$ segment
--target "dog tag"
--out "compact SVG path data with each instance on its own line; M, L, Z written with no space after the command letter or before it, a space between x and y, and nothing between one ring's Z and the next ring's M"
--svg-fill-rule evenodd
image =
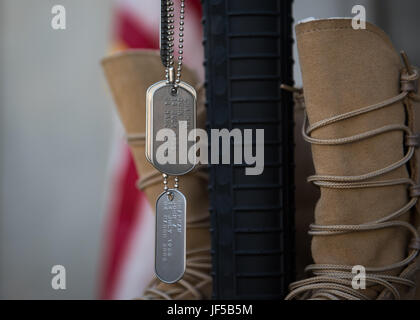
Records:
M174 283L181 279L185 271L185 264L186 236L185 232L186 218L186 200L183 194L179 191L175 189L169 189L158 197L156 204L156 229L155 262L155 273L160 280L167 283Z
M187 173L194 168L196 162L190 163L188 160L188 150L195 147L195 142L187 139L188 134L191 130L196 128L196 93L193 87L181 81L176 91L173 90L174 86L166 81L161 81L151 86L147 91L146 100L146 145L145 149L146 157L151 164L159 171L174 176L179 176ZM176 160L170 162L162 163L157 152L159 147L164 143L166 151L176 155ZM157 133L162 129L171 129L175 134L175 139L170 139L167 141L157 141ZM182 129L185 134L180 137L180 122L187 126ZM183 149L180 153L180 143L183 143Z

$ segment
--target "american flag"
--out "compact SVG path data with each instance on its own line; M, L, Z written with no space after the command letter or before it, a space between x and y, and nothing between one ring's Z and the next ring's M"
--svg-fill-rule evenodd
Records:
M153 279L154 249L154 221L153 204L149 204L144 194L135 187L138 178L133 159L129 149L123 138L123 131L120 125L116 137L111 157L112 169L112 190L109 205L109 217L105 232L104 257L101 263L101 274L100 299L132 299L140 296L147 285ZM159 30L161 5L159 0L115 0L113 52L130 49L159 49ZM201 11L200 0L186 0L184 57L186 64L195 71L201 80L204 78L203 61ZM175 11L179 6L180 0L175 0Z

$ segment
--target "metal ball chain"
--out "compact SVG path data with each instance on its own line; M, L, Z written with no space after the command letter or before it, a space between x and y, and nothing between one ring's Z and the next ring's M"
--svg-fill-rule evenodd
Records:
M166 174L162 174L163 177L164 191L167 192L169 188L168 185L168 175Z
M175 72L174 65L175 64L174 53L174 1L166 1L167 21L167 43L168 47L166 59L166 65L165 76L167 83L174 83L173 91L175 94L179 85L181 76L184 48L184 30L185 8L185 0L181 0L180 9L179 35L178 54L178 64Z
M173 84L172 93L176 94L180 81L183 61L184 45L184 30L185 8L185 0L181 0L180 7L179 37L178 52L178 63L175 74L174 66L175 62L174 55L174 1L168 0L166 3L166 11L162 15L162 19L166 19L166 30L162 30L162 40L165 40L163 33L166 33L166 41L167 48L165 51L166 57L161 57L165 61L166 59L165 68L165 76L167 83ZM168 185L168 174L162 174L164 187L164 192L168 192L169 188ZM174 177L174 189L179 189L179 177Z
M164 187L164 192L168 192L169 189L168 184L168 175L164 173L162 174ZM178 177L174 177L174 189L178 189L179 187L179 179Z

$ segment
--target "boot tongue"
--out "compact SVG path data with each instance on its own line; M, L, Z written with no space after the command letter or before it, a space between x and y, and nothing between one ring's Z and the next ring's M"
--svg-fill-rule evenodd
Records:
M365 30L353 30L350 19L329 19L306 22L297 25L296 32L304 89L306 108L310 124L341 114L383 101L400 94L399 81L401 65L398 53L394 49L388 37L378 28L368 23ZM388 228L374 231L354 232L340 235L322 236L314 236L312 243L312 254L315 264L328 264L371 267L382 267L402 260L406 257L407 233L403 228ZM408 204L407 191L405 184L378 188L336 189L321 187L321 195L315 210L315 225L354 225L371 222L386 216ZM402 131L392 131L354 143L339 145L312 145L313 160L317 175L354 176L365 174L385 167L404 157L403 135ZM365 132L391 124L406 124L405 110L402 103L396 103L390 106L320 128L311 133L312 137L325 139L342 138ZM403 167L368 181L378 181L408 177L407 167ZM408 220L408 213L398 219ZM377 295L370 292L371 297Z

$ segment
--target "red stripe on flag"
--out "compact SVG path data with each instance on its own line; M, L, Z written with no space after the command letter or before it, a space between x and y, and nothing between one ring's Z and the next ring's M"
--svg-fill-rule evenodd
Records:
M131 153L127 147L123 152L127 152L126 161L123 168L121 176L117 178L115 189L119 193L115 195L115 200L111 218L108 242L108 255L106 265L105 277L103 283L103 287L101 291L101 299L112 299L121 265L123 261L132 231L134 225L138 222L139 216L137 210L140 204L139 200L143 200L140 193L135 186L137 179L137 174L134 162L132 158Z
M189 1L187 0L186 3L186 5L187 9L190 4L194 12L194 15L197 17L201 17L202 15L202 8L201 1L199 0L193 0Z
M123 42L128 48L136 48L159 49L159 35L157 34L152 36L144 30L148 30L142 26L141 21L132 14L126 10L120 9L117 12L117 16L116 37L119 42Z

